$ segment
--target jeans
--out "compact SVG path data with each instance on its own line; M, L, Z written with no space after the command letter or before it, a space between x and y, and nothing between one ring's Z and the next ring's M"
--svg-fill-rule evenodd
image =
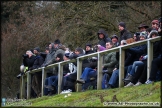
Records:
M135 61L132 66L132 68L129 73L130 74L133 76L135 74L137 67L143 65L143 62L141 61Z
M97 76L97 72L91 68L86 67L83 72L80 78L84 80L85 82L85 84L83 84L82 89L87 89L89 85L91 85L92 84L93 86L95 83L95 81L92 81L91 83L90 78L95 77ZM94 83L94 84L93 84L93 83Z
M80 78L84 80L86 81L84 82L89 82L90 80L90 78L95 77L96 77L97 73L96 71L91 68L86 67L83 72Z
M114 71L113 72L108 83L110 85L113 87L118 87L119 73L119 69L118 69ZM128 66L124 67L124 71L126 74L128 67ZM125 75L125 74L124 73L124 75Z

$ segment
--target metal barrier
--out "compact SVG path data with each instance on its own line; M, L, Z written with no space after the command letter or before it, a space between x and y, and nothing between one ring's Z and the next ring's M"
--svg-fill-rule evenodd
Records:
M33 73L42 71L42 83L41 94L43 97L44 93L44 86L46 75L46 71L44 70L57 66L59 67L58 74L58 94L60 94L61 90L62 79L63 75L63 65L67 63L74 62L78 61L77 62L77 80L81 78L80 77L82 72L82 61L87 58L89 57L98 56L98 60L97 77L97 90L101 89L102 71L103 55L107 53L115 51L119 51L119 71L119 87L123 87L124 86L124 82L121 80L124 79L124 69L125 53L125 49L127 49L136 46L144 44L147 44L147 52L148 56L147 63L147 79L149 78L150 74L151 67L151 63L153 58L153 42L161 40L161 36L157 36L159 37L152 38L145 40L136 42L126 45L120 46L113 48L110 49L105 51L102 51L90 54L79 57L76 59L74 59L57 63L53 64L50 65L46 67L42 67L38 69L35 69L31 71L26 72L26 75L22 76L20 82L21 80L20 87L20 94L21 94L20 98L24 98L25 94L25 83L24 78L25 80L27 76L27 99L30 99L31 80L31 74ZM81 91L81 84L77 83L77 92Z

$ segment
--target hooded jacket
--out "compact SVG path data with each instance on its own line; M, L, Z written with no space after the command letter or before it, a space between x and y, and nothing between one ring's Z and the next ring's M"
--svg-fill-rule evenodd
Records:
M97 34L98 36L98 41L99 39L98 44L104 47L106 47L106 42L110 41L108 42L112 41L111 40L108 36L105 30L101 29L100 28ZM99 35L101 32L104 36L104 38L102 40L99 36Z

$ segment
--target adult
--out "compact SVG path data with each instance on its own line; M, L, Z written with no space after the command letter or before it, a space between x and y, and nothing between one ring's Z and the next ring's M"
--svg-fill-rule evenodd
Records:
M124 22L120 22L118 25L120 33L120 37L119 42L120 44L122 40L133 40L133 36L131 34L126 28L126 24Z
M113 44L114 48L115 47L119 46L118 37L117 35L113 35L111 38L111 40Z
M105 30L103 29L99 29L98 34L97 32L98 39L98 41L99 39L98 44L104 47L106 47L106 42L111 41L111 40L108 36Z
M146 31L147 27L148 28L150 27L144 24L140 24L138 27L139 31L141 32Z

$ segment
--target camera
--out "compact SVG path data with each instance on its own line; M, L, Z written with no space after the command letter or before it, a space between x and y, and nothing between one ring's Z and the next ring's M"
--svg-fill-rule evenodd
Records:
M21 72L21 73L17 75L18 80L23 74L24 76L24 72Z
M28 58L28 55L27 54L23 54L22 57L24 58Z

